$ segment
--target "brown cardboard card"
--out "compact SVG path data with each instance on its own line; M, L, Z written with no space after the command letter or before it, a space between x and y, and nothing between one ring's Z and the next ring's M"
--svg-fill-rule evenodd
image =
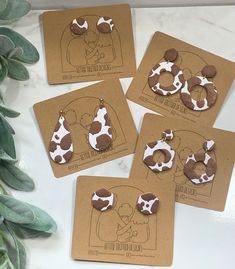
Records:
M137 137L137 133L129 108L121 87L119 80L108 80L56 97L40 102L34 105L34 110L40 129L55 177L59 177L91 167L129 154L133 153L135 148ZM71 133L74 151L72 158L67 164L58 164L51 160L48 150L51 138L61 110L63 111ZM107 110L108 115L111 122L113 137L112 145L108 150L99 152L93 149L90 145L88 139L88 135L91 124L99 107L99 99L104 98L104 104Z
M194 206L220 211L224 210L225 204L235 158L235 133L207 127L202 127L199 125L151 114L146 114L144 118L140 134L137 145L130 176L133 181L136 181L136 177L145 179L145 182L153 184L160 182L174 182L176 185L176 201L182 203ZM215 149L207 153L217 162L217 170L215 174L214 180L203 184L196 185L189 180L185 175L183 169L189 155L199 152L203 152L202 147L206 139L211 139L215 141ZM174 133L174 138L170 141L166 141L175 151L175 155L172 168L166 171L155 173L144 164L143 160L144 152L146 144L162 139L162 132L167 129L171 129ZM205 170L205 166L200 162L196 164L194 171L199 175L203 174ZM163 156L159 151L154 154L154 161L159 162L165 161Z
M105 6L86 8L72 9L60 11L51 11L43 13L43 27L47 69L48 79L48 84L68 83L86 81L107 79L132 76L136 70L135 56L130 5L124 4L123 5ZM81 35L73 35L70 29L71 22L78 17L80 17L86 20L88 27L87 31ZM99 19L104 16L111 18L114 24L113 29L111 33L103 33L99 32L96 25Z
M72 258L79 260L86 260L112 262L136 264L155 265L167 266L171 265L173 256L174 218L174 204L175 184L169 183L159 182L153 186L142 179L136 179L136 181L131 181L127 179L102 177L91 177L83 176L78 178L75 208L72 251ZM136 209L136 204L138 196L149 191L159 197L159 207L157 213L149 216L144 215ZM113 208L102 212L93 208L91 204L91 197L93 193L101 188L105 188L114 194L114 204Z
M172 37L157 31L152 39L134 78L127 93L127 98L139 104L163 115L186 120L190 122L199 123L206 126L212 126L219 112L230 87L235 77L235 63L229 61ZM202 76L201 71L205 65L214 65L217 70L216 76L212 79L218 92L215 104L209 109L202 111L193 111L185 106L180 97L180 91L172 95L164 96L154 93L150 88L148 84L148 78L150 70L158 63L162 62L165 51L174 47L178 52L179 56L175 62L183 72L184 76L186 80L197 75ZM198 100L206 97L205 90L199 86L195 86L192 92L192 98ZM160 80L159 80L164 86L172 84L172 76L167 72L161 73Z

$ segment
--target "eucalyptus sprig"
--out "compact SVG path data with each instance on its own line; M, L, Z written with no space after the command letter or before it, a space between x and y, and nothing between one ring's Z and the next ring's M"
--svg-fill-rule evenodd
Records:
M12 197L4 187L0 182L0 269L26 269L26 251L20 239L34 238L41 236L46 237L55 232L57 228L55 221L44 211L32 205L20 201ZM37 49L26 39L21 35L11 29L4 27L0 27L0 83L2 83L7 76L13 79L20 80L25 80L29 79L29 74L25 64L33 64L39 60L39 55ZM34 189L34 182L29 176L18 168L14 140L15 131L9 123L7 118L16 118L21 114L9 108L4 103L0 92L0 180L10 187L22 191L30 191ZM30 9L30 4L24 0L0 0L0 21L8 22L19 18L28 13Z

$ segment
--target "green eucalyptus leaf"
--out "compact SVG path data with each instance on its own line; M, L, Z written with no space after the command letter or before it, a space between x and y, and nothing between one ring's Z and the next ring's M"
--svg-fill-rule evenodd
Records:
M55 222L46 212L39 208L35 206L28 204L28 205L34 213L35 217L34 221L28 224L22 224L23 227L28 228L34 230L50 233L54 233L57 229L57 226Z
M1 0L0 3L0 13L4 11L6 9L8 2L8 0Z
M4 119L5 118L0 116L0 146L8 155L14 159L16 158L16 153L15 149L14 140L12 134L12 133L9 128L11 128L7 125L6 124L6 120Z
M0 269L8 269L10 268L8 264L9 264L8 261L9 259L7 253L5 252L0 251Z
M15 132L11 125L9 123L5 118L1 112L0 113L0 119L5 127L11 134L15 134Z
M0 215L1 215L7 220L16 223L24 224L33 222L35 218L35 216L32 210L27 204L7 195L0 194Z
M10 195L8 193L2 185L0 183L0 194Z
M21 47L23 51L23 53L22 55L14 56L14 59L18 60L25 63L31 64L37 62L39 59L39 54L36 48L26 39L21 35L14 31L8 28L4 27L0 27L0 35L5 35L7 36L12 40L16 47Z
M29 75L28 71L24 65L18 61L14 59L7 59L8 67L8 76L16 80L24 81L29 79Z
M31 191L33 190L35 186L33 181L27 174L22 171L17 167L15 165L5 161L2 161L0 164L0 178L4 183L13 188L17 190L24 191Z
M20 114L20 113L7 107L3 104L0 104L0 113L1 113L6 117L14 118L19 116Z
M2 57L0 55L0 82L2 82L4 80L8 73L8 68L6 60Z
M1 148L0 149L0 160L10 164L14 164L18 161L17 160L12 158ZM2 164L2 162L0 162L0 167Z
M7 222L11 227L14 231L17 236L22 239L31 239L41 237L46 238L50 236L51 235L50 233L34 230L24 227L23 226L19 224L15 224L10 222Z
M30 3L26 1L22 0L8 0L8 2L5 9L1 12L0 17L1 20L12 20L17 19L25 15L30 11L31 7Z
M2 216L0 216L0 225L3 223L4 219L4 217ZM1 243L0 241L0 245L1 247Z
M15 46L11 39L8 37L4 35L0 35L0 55L6 55L15 48Z
M23 49L20 47L15 47L8 55L7 57L10 58L18 57L23 55Z
M8 223L4 224L5 228L8 233L7 238L7 242L5 238L7 249L7 253L12 265L15 266L12 268L17 269L25 269L26 267L26 254L25 249L23 245L14 232L11 228L11 227L6 224Z

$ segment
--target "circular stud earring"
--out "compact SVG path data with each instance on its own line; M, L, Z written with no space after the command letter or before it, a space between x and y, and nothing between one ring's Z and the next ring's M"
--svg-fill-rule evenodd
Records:
M159 63L153 67L149 74L148 81L149 86L152 90L154 92L158 94L163 95L165 96L174 94L180 90L183 85L185 80L184 79L182 70L173 62L178 58L178 53L175 48L171 49L170 49L165 52L164 57L165 61ZM159 78L162 72L167 72L171 73L173 77L173 81L172 85L168 86L162 86L159 82Z
M112 19L106 16L99 18L99 20L97 22L97 28L99 32L104 33L110 33L112 32L114 27L114 23Z
M155 195L152 193L147 193L143 194L138 197L136 207L138 211L145 215L149 215L156 214L159 206L159 198Z
M208 80L208 78L213 78L216 74L216 68L212 65L208 65L203 68L201 72L203 76L197 76L193 77L186 81L184 85L181 90L181 94L180 94L182 102L186 105L185 106L192 110L198 111L202 111L208 109L212 106L213 106L216 101L217 97L217 90L213 82ZM206 98L205 98L201 100L196 100L191 97L191 92L194 86L198 86L196 85L203 87L206 91Z
M114 201L114 194L109 191L103 188L96 191L92 194L92 199L91 197L92 202L92 206L97 210L102 211L102 212L107 210L111 208L112 208Z
M172 167L175 154L175 152L168 143L164 142L173 139L174 135L172 130L168 129L164 131L162 135L162 139L146 144L144 152L143 162L154 172L160 172L168 170ZM158 162L160 163L155 162L153 157L155 153L155 152L160 151L165 155L165 158L163 162Z
M212 140L206 140L203 145L203 149L206 151L203 153L199 153L193 154L188 157L184 166L184 173L189 179L192 183L197 184L201 184L209 182L213 180L216 172L217 166L216 161L206 152L214 150L215 146L215 142ZM198 175L194 170L195 166L197 162L202 162L206 167L206 172L201 175Z
M81 17L79 17L75 19L74 18L70 25L70 29L73 34L77 35L81 35L87 31L88 29L88 24L86 20Z

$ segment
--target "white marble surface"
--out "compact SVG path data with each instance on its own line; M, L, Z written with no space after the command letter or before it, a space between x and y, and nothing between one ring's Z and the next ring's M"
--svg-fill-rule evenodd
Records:
M32 109L33 103L91 84L86 83L52 86L47 85L41 22L39 16L42 11L34 11L11 27L24 35L36 45L41 55L40 61L29 68L31 80L24 82L8 81L7 86L3 86L5 101L8 105L22 113L20 117L11 121L16 131L17 154L20 160L20 166L33 177L36 183L36 191L29 193L13 192L16 197L41 207L51 214L58 223L58 232L49 239L29 240L25 241L28 254L28 268L32 269L85 268L117 268L121 266L127 268L135 268L137 266L102 263L96 263L73 261L70 257L74 201L75 179L79 174L113 176L120 177L128 177L132 162L132 156L127 156L99 166L59 179L54 179ZM235 7L193 7L189 8L170 8L132 9L136 51L137 64L139 64L154 31L159 30L169 34L231 60L235 61L235 26L234 22L235 14ZM208 269L235 268L234 252L235 248L235 172L233 176L231 183L225 211L221 213L192 207L176 203L174 254L174 260L171 268L178 269ZM229 92L228 96L214 127L235 131L234 109L235 97L234 85L233 89ZM130 102L129 103L138 130L144 114L148 110ZM121 80L125 92L131 82L131 78Z

